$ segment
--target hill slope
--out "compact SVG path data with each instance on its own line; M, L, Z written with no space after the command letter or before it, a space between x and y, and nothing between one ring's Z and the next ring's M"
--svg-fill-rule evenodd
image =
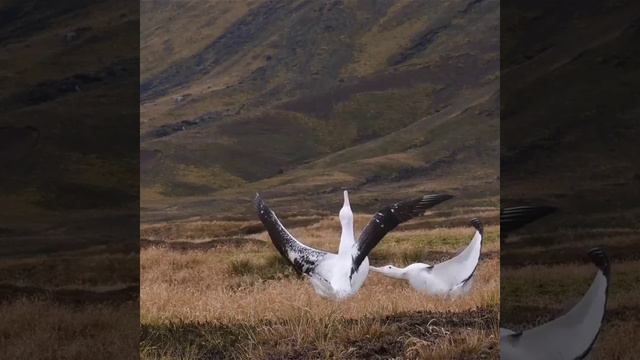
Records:
M2 255L25 256L45 252L68 251L102 245L120 251L124 245L130 251L137 246L136 234L138 203L138 160L134 157L137 140L136 86L139 63L137 40L126 35L135 33L139 25L136 7L125 1L107 4L78 0L69 2L50 4L34 1L9 1L0 10L0 65L3 69L0 84L5 91L0 96L0 165L2 169L0 197L5 205L1 211L0 240L3 244ZM113 222L123 226L113 228Z
M427 191L449 191L463 196L465 205L497 204L498 184L499 2L490 0L479 1L425 2L401 1L376 2L336 1L330 3L257 1L208 4L198 1L175 3L143 3L141 43L142 55L141 113L142 201L144 220L206 214L246 214L254 191L268 192L267 196L284 200L311 194L305 206L323 212L333 203L341 186L357 190L356 199L365 208L376 198L396 199Z

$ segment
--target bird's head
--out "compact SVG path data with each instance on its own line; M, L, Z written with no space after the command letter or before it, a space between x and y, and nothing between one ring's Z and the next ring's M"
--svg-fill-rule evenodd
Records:
M344 190L344 201L343 206L340 211L339 214L340 221L343 225L344 226L352 225L353 223L353 214L351 209L349 200L348 191Z
M398 279L400 279L404 277L404 270L400 268L396 267L392 265L383 265L385 266L378 267L370 266L369 269L375 272L381 273L386 276Z

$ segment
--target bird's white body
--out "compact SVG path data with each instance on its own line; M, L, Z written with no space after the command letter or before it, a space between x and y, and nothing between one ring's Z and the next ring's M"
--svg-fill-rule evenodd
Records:
M360 289L367 277L369 268L368 258L364 260L356 272L351 277L351 273L352 258L356 249L356 245L354 229L353 216L349 201L348 192L344 190L344 202L339 214L339 218L341 225L341 236L338 254L328 253L322 260L318 262L313 274L309 275L310 280L315 291L321 296L336 300L340 300L348 298L352 296Z
M345 259L335 254L327 254L327 256L319 263L314 274L308 276L315 291L320 296L336 300L340 300L348 298L354 295L362 286L368 275L369 269L369 262L366 258L359 268L349 280L351 265L351 258Z
M467 281L456 286L453 282L435 274L426 273L422 271L415 274L416 275L410 273L408 277L408 281L411 286L419 292L434 296L458 296L467 293L470 289L473 282L473 278L471 278Z
M437 296L458 296L468 292L473 281L473 274L478 263L481 249L482 237L481 230L477 230L469 245L459 254L453 258L441 263L434 265L430 265L422 263L415 263L403 268L398 268L392 265L388 265L381 267L370 267L372 271L380 272L386 276L393 278L406 280L417 291L428 295Z
M339 216L341 227L341 235L338 253L325 253L323 257L316 263L313 273L307 275L316 293L323 297L335 300L341 300L346 299L352 296L360 289L367 277L369 270L369 264L368 257L364 260L355 273L351 277L352 258L357 250L354 231L353 214L351 209L347 191L344 191L344 204L340 211ZM295 254L290 254L289 257L295 257Z

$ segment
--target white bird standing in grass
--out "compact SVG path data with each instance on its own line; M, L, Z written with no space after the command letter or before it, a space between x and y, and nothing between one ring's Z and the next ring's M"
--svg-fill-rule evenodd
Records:
M338 253L331 253L313 248L303 244L293 237L285 228L272 210L268 207L257 193L255 203L260 219L266 228L274 245L283 257L288 260L296 271L307 276L317 294L323 297L338 300L349 298L357 292L364 282L368 274L369 269L368 254L388 232L395 228L399 224L424 213L425 210L453 197L445 194L429 195L413 200L399 202L380 210L364 228L357 241L355 241L353 215L349 201L348 192L344 190L344 203L339 215L342 231Z
M422 263L415 263L403 268L399 268L391 265L387 265L382 267L375 267L371 266L370 269L392 278L407 280L412 287L419 292L430 295L441 296L457 296L465 293L470 289L474 274L478 263L481 250L483 234L483 226L479 219L474 219L470 221L476 230L475 235L467 247L456 256L444 262L435 265L431 265Z
M542 325L525 331L517 332L507 329L501 328L501 339L500 343L501 359L531 360L536 359L584 359L588 358L599 333L604 316L607 302L610 271L609 261L604 251L599 248L595 248L588 252L593 262L599 269L589 289L580 301L566 314Z

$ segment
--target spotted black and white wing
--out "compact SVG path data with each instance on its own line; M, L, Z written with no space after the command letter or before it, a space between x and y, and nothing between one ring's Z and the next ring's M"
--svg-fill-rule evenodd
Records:
M566 314L540 326L526 331L516 333L506 329L501 329L501 359L548 359L552 358L565 359L585 359L590 353L599 333L602 322L604 318L608 295L608 287L610 279L610 266L609 261L604 251L599 248L591 249L589 254L593 262L599 269L589 289L580 301Z
M501 208L500 219L501 233L506 236L511 232L531 222L549 214L555 211L556 208L548 206L520 206L516 207Z
M403 201L384 208L377 212L363 230L360 235L354 249L352 256L352 265L351 274L355 273L361 264L371 251L388 232L392 230L401 223L405 222L413 218L421 215L428 209L452 198L452 195L442 194L435 194L433 195L426 195L418 199Z
M299 274L305 274L310 275L314 270L318 262L326 256L326 252L313 248L303 244L293 237L282 224L276 215L264 202L258 193L255 199L255 204L260 220L264 225L274 245L279 252L293 267Z

